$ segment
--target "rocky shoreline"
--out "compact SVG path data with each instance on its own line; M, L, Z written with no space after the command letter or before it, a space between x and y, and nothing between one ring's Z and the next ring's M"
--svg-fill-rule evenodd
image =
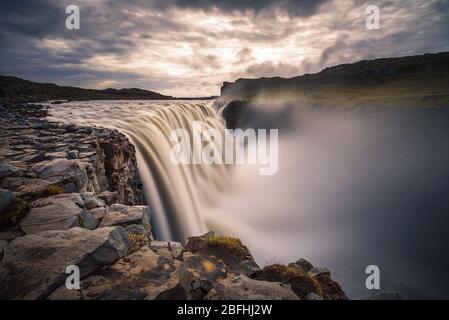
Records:
M134 147L125 136L115 130L85 127L48 122L47 111L44 106L25 104L7 104L0 106L0 135L2 142L0 155L0 299L69 299L73 300L110 299L231 299L339 300L348 298L339 284L333 280L327 268L315 267L302 258L286 266L278 264L263 267L258 266L247 247L237 239L217 236L212 232L188 239L186 244L153 240L150 206L144 206ZM66 268L73 265L79 268L81 281L80 288L68 289L65 284L67 277Z

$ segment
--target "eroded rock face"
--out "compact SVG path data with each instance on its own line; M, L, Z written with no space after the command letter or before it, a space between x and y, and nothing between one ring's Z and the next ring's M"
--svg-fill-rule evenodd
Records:
M49 299L82 299L86 300L97 299L115 299L119 300L126 299L130 300L141 299L155 299L160 293L173 289L178 283L178 273L180 262L174 259L167 259L158 255L147 247L142 247L141 249L116 262L111 266L102 268L90 276L82 280L80 290L75 293L63 286L50 295Z
M87 276L102 266L111 264L126 255L130 247L130 242L124 229L120 227L101 228L91 231L79 228L60 231L47 231L18 238L14 240L6 246L0 266L0 299L41 299L46 297L54 290L64 283L67 276L65 272L67 265L77 265L80 269L81 278Z

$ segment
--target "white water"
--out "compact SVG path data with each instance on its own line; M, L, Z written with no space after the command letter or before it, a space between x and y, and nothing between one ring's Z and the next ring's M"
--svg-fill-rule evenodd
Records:
M229 173L227 167L223 165L175 165L170 160L170 151L173 145L169 139L171 131L178 128L185 128L191 132L193 121L200 121L205 129L214 128L224 130L224 123L210 106L212 102L175 102L153 101L149 102L123 101L93 101L81 103L77 102L59 105L51 110L51 120L54 120L91 126L100 126L119 130L126 135L136 147L138 165L144 188L145 198L150 205L154 216L153 223L159 239L164 240L179 240L184 241L188 236L201 234L207 231L204 213L207 207L213 205L216 195L224 190L229 183Z
M126 134L137 148L138 164L143 179L147 200L152 209L158 238L184 240L187 236L200 234L209 229L224 234L241 238L248 246L260 265L275 262L287 263L303 257L318 265L330 267L335 277L351 297L365 297L372 293L365 290L365 267L373 263L381 268L381 289L398 291L406 298L449 297L449 280L446 273L449 268L449 235L448 231L449 189L449 127L440 114L420 114L407 118L410 112L405 111L391 116L385 111L361 116L334 114L308 114L289 119L295 124L289 130L281 128L279 134L279 171L275 176L258 176L258 166L237 166L233 167L202 165L178 166L172 164L169 158L169 131L175 128L188 128L193 120L203 121L205 126L223 129L223 123L212 108L210 102L98 101L68 103L54 106L51 111L54 120L115 128Z

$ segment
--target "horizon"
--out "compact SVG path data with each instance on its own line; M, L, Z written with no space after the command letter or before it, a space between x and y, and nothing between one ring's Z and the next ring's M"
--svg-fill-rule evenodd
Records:
M431 55L435 55L440 54L449 53L449 51L439 51L435 52L428 52L418 55L410 55L391 57L381 57L373 59L369 59L359 60L352 62L334 65L327 66L320 70L316 72L310 73L305 73L288 77L283 77L274 75L269 77L238 78L230 81L223 81L222 86L226 82L234 83L240 80L255 80L264 78L268 79L270 78L274 78L291 79L301 77L308 75L313 75L318 74L328 69L341 66L354 64L363 62L380 60L387 59L403 58L419 56ZM161 94L160 92L140 87L117 87L97 88L77 86L68 84L64 85L53 82L38 82L31 79L26 79L19 76L13 75L6 75L0 74L0 76L17 78L22 80L34 82L43 84L56 85L62 87L70 87L89 90L139 90L148 91ZM166 95L169 97L179 100L186 99L205 98L207 99L220 97L220 93L216 95L194 96L174 96Z
M4 44L0 50L0 74L9 74L32 81L92 89L121 88L138 88L176 97L202 97L219 95L221 84L241 78L280 77L288 78L317 72L331 66L384 57L397 57L449 51L448 4L441 0L377 1L381 13L379 29L369 30L365 27L367 1L359 0L345 1L341 0L297 1L292 0L236 2L181 0L140 2L134 1L99 0L94 2L82 0L70 3L80 7L80 30L68 30L65 25L68 15L65 10L70 1L45 0L38 3L32 0L24 0L14 3L1 3L0 36Z

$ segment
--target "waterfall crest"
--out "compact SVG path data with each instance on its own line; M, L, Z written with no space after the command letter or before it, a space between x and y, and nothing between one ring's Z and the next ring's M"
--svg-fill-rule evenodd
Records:
M106 102L70 103L52 109L51 114L53 119L85 125L95 125L116 129L125 134L136 147L138 164L144 188L145 198L152 209L155 231L159 239L184 241L188 236L201 234L208 231L202 211L212 204L217 194L225 189L230 179L228 167L219 164L209 165L197 165L173 164L170 159L170 153L173 143L170 139L171 132L176 129L186 129L193 137L192 126L193 121L199 121L204 129L217 129L224 132L225 128L224 123L212 107L210 102L165 102L161 101L131 102ZM70 108L70 119L67 119L67 108Z

